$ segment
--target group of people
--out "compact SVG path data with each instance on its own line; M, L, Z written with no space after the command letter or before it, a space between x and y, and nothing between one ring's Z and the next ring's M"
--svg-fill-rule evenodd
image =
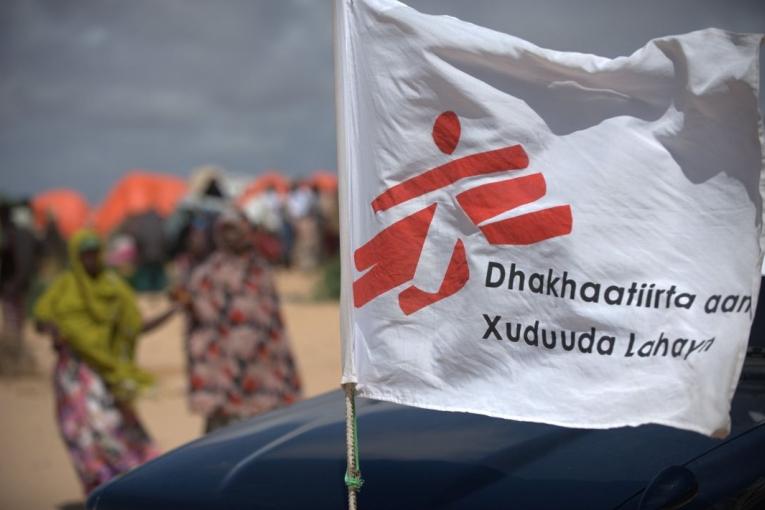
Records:
M86 493L117 475L155 457L159 451L135 411L135 399L154 383L151 375L136 364L135 353L140 336L160 326L175 314L182 314L185 321L185 341L190 409L204 417L206 433L238 420L295 402L301 395L301 382L284 325L272 270L263 247L264 228L255 226L242 209L229 206L223 210L190 216L174 258L176 270L167 310L146 318L140 311L133 287L116 271L107 265L107 253L115 244L88 229L77 232L68 240L68 268L56 277L34 304L33 315L38 330L49 334L56 352L54 379L57 424ZM3 251L18 248L10 227L3 226ZM15 316L4 311L4 323ZM13 288L11 283L1 282L4 290Z
M138 292L154 292L164 289L174 277L165 273L165 268L170 260L183 271L183 266L201 254L205 256L213 242L210 226L210 218L215 216L232 201L214 180L210 180L199 190L179 205L171 217L166 219L151 210L128 217L111 236L106 250L108 264L119 271ZM336 192L320 192L316 186L301 182L293 182L289 189L278 191L273 185L238 203L243 214L257 229L255 241L262 256L272 264L307 271L314 270L337 254L339 242L339 221Z
M288 192L283 194L278 192L274 187L270 187L255 198L244 203L245 214L254 222L264 226L265 230L273 234L278 252L277 259L281 264L303 270L315 269L322 261L336 253L339 241L339 218L336 193L320 193L316 186L298 182L293 182Z

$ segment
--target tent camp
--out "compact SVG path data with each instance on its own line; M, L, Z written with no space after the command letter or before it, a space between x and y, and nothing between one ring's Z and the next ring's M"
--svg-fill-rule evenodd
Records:
M96 213L94 224L97 230L103 234L107 234L116 228L129 216L153 211L164 217L169 216L187 192L187 183L179 177L163 174L140 171L132 171L123 177L112 189Z
M55 221L61 234L65 237L71 236L74 232L87 224L91 212L87 201L76 191L69 189L54 189L37 195L33 198L31 203L36 225L41 229L45 227L51 218Z
M277 171L267 171L250 182L238 198L237 202L241 205L245 204L262 193L269 189L273 189L282 196L289 191L290 184L290 180Z
M307 181L321 192L336 192L338 188L338 183L337 174L329 170L316 170Z

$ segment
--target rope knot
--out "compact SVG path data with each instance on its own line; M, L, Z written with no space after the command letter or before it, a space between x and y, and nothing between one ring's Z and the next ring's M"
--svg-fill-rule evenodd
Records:
M353 475L346 471L345 476L345 484L348 489L358 492L364 484L364 480L359 476L357 474L353 474Z

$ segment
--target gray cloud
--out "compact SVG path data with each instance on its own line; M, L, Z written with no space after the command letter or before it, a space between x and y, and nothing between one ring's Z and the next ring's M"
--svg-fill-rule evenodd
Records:
M5 0L0 6L0 192L29 194L58 185L79 188L92 200L98 200L121 173L130 168L148 168L185 175L191 167L211 162L236 171L253 172L275 167L297 177L317 168L335 168L331 9L330 0L130 0ZM447 14L513 34L545 47L596 53L607 56L629 54L650 38L712 26L739 31L762 31L765 26L765 2L744 0L728 2L687 0L634 2L601 0L508 1L412 0L409 4L425 12Z

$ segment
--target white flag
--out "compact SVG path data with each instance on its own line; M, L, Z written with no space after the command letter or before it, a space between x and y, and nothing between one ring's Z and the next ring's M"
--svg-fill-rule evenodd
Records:
M718 436L728 433L730 402L741 370L760 282L762 200L758 191L764 156L758 108L758 53L762 36L710 29L653 40L630 56L613 59L544 49L514 37L448 17L424 15L400 3L386 0L338 0L336 11L336 59L343 265L343 382L356 382L359 395L410 405L576 427L599 428L658 423Z

